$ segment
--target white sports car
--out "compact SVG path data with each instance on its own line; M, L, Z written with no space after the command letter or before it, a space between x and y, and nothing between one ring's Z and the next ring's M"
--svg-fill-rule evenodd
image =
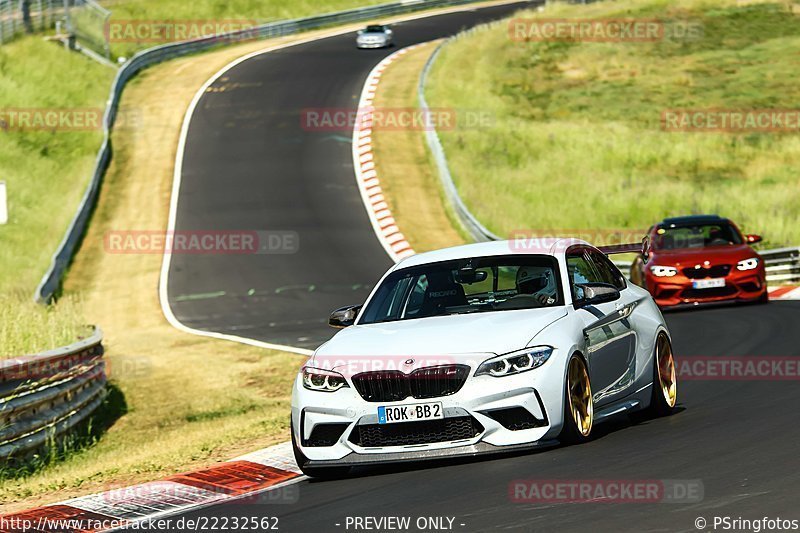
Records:
M393 45L393 32L387 25L368 25L365 29L357 31L356 42L357 48L361 49L380 48L385 48Z
M676 378L669 331L649 292L628 282L603 252L581 240L563 239L528 246L515 240L466 245L412 256L395 265L384 275L364 305L342 308L331 314L330 325L344 329L317 350L300 371L294 385L291 418L293 446L299 467L310 476L339 476L352 466L511 450L562 442L577 443L589 439L595 424L614 414L648 409L653 415L669 414L676 404Z

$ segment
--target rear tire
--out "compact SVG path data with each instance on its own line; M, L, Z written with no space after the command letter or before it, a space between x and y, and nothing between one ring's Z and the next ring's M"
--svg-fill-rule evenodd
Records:
M577 354L573 354L568 361L565 388L563 428L559 437L559 441L565 444L579 444L590 440L593 423L593 401L590 380L586 364L582 357Z
M653 365L653 384L651 396L651 403L649 409L649 414L654 417L668 416L673 412L677 403L677 375L670 341L666 334L660 332L656 344Z
M309 461L302 452L296 442L295 433L292 423L290 425L292 446L295 459L298 466L304 475L318 479L338 479L346 476L350 471L350 467L345 466L341 467L310 467L306 466Z

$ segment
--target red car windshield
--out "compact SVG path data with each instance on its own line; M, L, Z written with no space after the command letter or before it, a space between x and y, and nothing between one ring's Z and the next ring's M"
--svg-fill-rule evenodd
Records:
M730 223L712 223L710 224L678 225L661 226L657 228L653 244L654 249L667 250L702 248L742 244L743 240L740 234Z

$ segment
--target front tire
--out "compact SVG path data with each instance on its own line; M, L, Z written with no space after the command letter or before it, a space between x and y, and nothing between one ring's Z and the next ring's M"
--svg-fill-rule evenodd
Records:
M309 461L302 452L297 444L293 424L290 424L291 438L292 446L295 459L298 466L304 475L318 479L338 479L346 476L350 471L350 467L310 467L306 466Z
M670 341L666 334L660 333L657 339L653 365L654 369L652 394L650 408L650 414L656 417L666 416L672 413L677 403L677 386L676 369Z
M590 380L587 367L583 358L577 354L573 354L568 362L565 389L563 428L559 437L560 441L565 444L578 444L590 440L593 423L593 400Z

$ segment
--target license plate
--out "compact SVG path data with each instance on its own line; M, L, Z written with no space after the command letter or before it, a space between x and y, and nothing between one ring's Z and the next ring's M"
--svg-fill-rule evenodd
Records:
M425 420L444 419L442 404L438 402L431 403L426 403L391 406L382 406L378 407L378 418L379 424L406 422Z
M725 278L717 278L715 279L709 279L699 280L693 281L693 288L697 289L701 289L716 288L725 287L726 283Z

